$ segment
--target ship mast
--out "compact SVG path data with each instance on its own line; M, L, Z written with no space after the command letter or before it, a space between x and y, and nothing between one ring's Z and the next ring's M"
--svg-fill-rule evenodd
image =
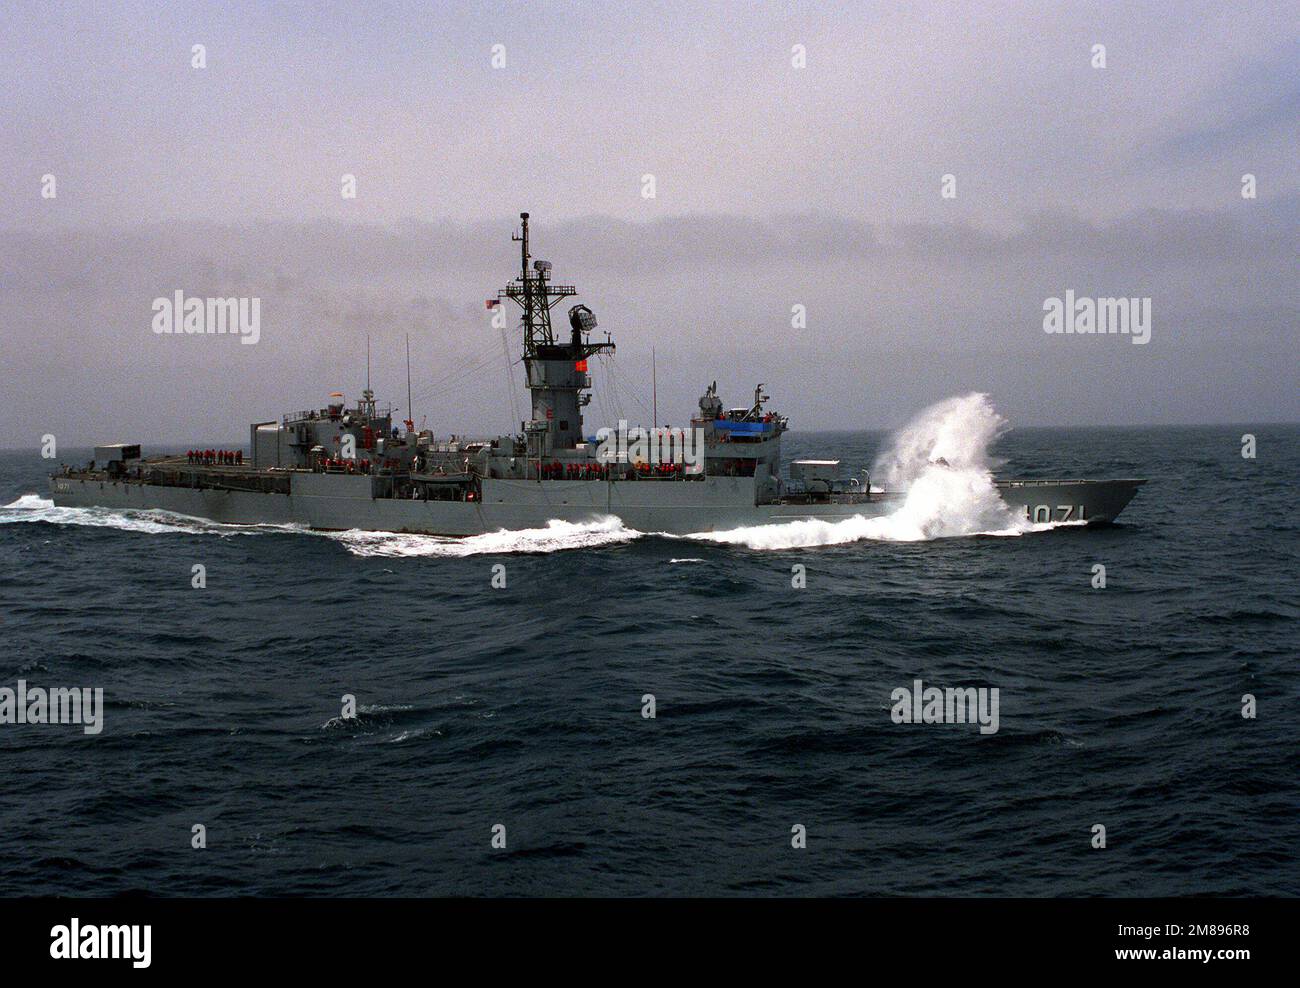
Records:
M520 233L512 234L512 240L520 244L520 276L497 294L499 298L513 300L522 310L523 359L532 400L532 420L527 425L529 456L541 457L559 450L572 450L582 439L582 409L590 400L591 381L586 362L590 356L615 350L612 340L591 342L589 336L597 321L587 306L574 306L569 313L571 336L557 341L552 326L551 309L563 299L578 294L574 286L551 283L551 262L531 259L528 212L522 212Z
M376 418L376 409L373 391L371 389L371 372L370 335L366 335L366 384L361 400L358 404L359 411L368 424Z
M405 342L406 350L406 370L408 399L406 424L408 433L414 432L414 421L411 392L410 354L409 343L409 333L407 333Z
M550 283L551 263L540 260L535 262L530 271L529 226L529 213L522 212L521 217L521 233L512 235L512 240L520 243L521 268L518 280L510 283L501 295L518 303L523 310L524 358L535 357L540 347L555 345L550 316L551 310L560 300L578 294L573 285L555 285Z

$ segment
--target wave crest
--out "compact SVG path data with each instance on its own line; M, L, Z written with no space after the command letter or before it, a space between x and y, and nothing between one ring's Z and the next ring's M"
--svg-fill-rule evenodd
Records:
M576 549L595 548L629 542L640 537L642 533L625 527L620 519L611 516L584 523L552 520L543 528L491 532L479 535L457 538L418 534L378 532L357 530L326 534L340 543L353 555L364 557L462 557L486 554L546 553Z

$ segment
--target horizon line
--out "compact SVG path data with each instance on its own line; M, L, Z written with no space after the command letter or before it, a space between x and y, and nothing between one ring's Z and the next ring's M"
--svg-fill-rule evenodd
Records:
M1233 422L1126 423L1116 424L1060 425L1018 425L1010 427L1004 435L1025 430L1039 430L1062 431L1094 429L1102 430L1224 428L1300 427L1300 421L1278 421ZM864 427L856 429L808 429L796 431L800 435L842 435L858 433L890 433L898 431L899 427ZM243 448L242 442L231 444L229 440L192 440L172 441L142 439L137 442L140 446L178 447L187 446L194 442L223 442L223 448L238 449ZM0 453L26 452L39 449L39 442L29 446L0 446ZM508 433L485 433L481 434L455 433L469 439L490 438ZM90 449L107 443L91 443L66 447L72 449Z

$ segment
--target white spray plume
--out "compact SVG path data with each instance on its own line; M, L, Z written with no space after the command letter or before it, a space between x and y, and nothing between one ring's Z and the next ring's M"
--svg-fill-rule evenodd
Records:
M891 438L890 446L878 457L872 472L873 479L888 489L907 490L936 464L959 471L971 470L989 473L996 464L990 460L989 448L1008 428L1007 421L996 411L987 393L971 393L949 398L927 407Z
M978 534L1015 535L1052 527L1046 524L1033 525L1013 512L1000 497L993 482L990 446L1008 427L985 394L973 393L947 399L927 408L894 436L872 470L872 482L894 491L907 491L901 505L887 516L869 518L858 516L835 522L815 520L752 527L695 536L702 539L763 549L784 549L845 543L862 540L913 541Z

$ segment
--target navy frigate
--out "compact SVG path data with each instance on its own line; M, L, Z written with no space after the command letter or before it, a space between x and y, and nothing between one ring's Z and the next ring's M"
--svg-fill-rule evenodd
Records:
M553 281L551 264L530 256L529 214L521 212L521 271L488 307L512 303L521 309L522 356L532 413L517 433L476 441L438 437L407 419L396 423L392 409L380 409L369 387L351 405L337 392L326 406L250 425L247 450L194 449L178 455L143 456L138 443L97 446L93 462L63 468L49 479L55 505L165 511L221 523L468 536L497 531L545 528L553 520L582 523L614 516L632 530L684 535L809 520L831 522L888 515L904 504L908 491L877 488L866 474L843 477L838 460L796 460L784 469L780 445L789 420L769 409L761 384L747 404L726 409L715 385L707 386L688 428L584 431L583 412L593 397L589 360L615 351L610 337L595 338L596 318L585 304L570 307L567 331L552 325L552 309L578 290ZM1112 523L1144 480L998 480L993 485L1010 510L1031 523Z

